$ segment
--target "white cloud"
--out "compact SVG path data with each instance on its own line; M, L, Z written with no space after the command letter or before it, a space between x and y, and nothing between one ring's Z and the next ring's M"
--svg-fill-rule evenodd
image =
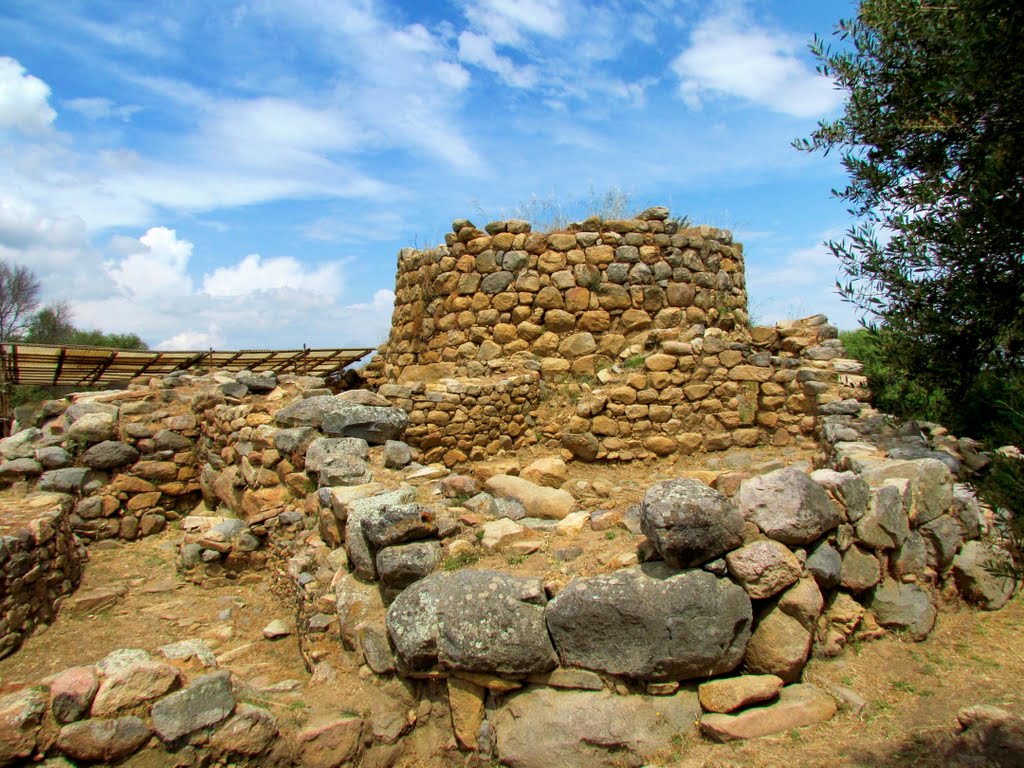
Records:
M160 350L188 350L223 349L225 345L224 339L217 328L209 331L203 331L185 330L157 344L154 348Z
M137 242L141 247L118 261L107 263L106 271L123 294L137 301L170 298L188 295L192 292L192 282L187 272L188 262L193 250L193 244L186 240L179 240L175 231L164 227L155 227L148 230Z
M341 291L340 263L324 264L312 271L306 272L296 259L289 257L264 259L258 254L250 254L234 265L217 269L204 277L203 292L215 298L237 296L286 288L312 293L335 294Z
M474 0L465 4L464 9L467 18L476 26L486 31L489 37L499 44L517 46L523 43L523 32L542 35L552 38L562 38L568 30L568 24L562 0Z
M760 28L739 9L734 8L700 22L692 33L689 45L673 60L672 69L679 79L679 93L691 109L698 109L708 97L725 96L738 98L775 111L797 117L814 117L829 114L842 103L842 97L827 78L819 75L798 54L806 42L796 37Z
M9 57L0 57L0 127L14 127L26 136L35 136L48 133L57 114L49 104L50 88L45 82L27 72L19 62Z
M71 98L63 103L65 106L91 120L117 119L126 122L130 121L133 115L143 109L136 105L117 105L111 99L99 97Z
M468 64L480 66L497 74L509 85L516 88L531 88L537 83L537 71L531 66L519 68L510 58L498 55L493 42L490 38L468 31L460 34L458 41L460 58Z

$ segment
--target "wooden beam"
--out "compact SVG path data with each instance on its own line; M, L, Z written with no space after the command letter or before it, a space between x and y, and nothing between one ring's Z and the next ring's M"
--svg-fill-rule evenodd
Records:
M95 384L109 367L117 358L117 352L111 352L97 367L94 374L88 383L90 386Z

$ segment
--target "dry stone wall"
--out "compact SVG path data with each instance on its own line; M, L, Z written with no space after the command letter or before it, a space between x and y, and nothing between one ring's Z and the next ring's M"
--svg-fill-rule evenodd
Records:
M556 233L534 233L527 222L516 220L492 222L482 232L465 219L455 221L445 244L429 250L403 249L399 255L392 332L371 372L380 381L397 382L454 376L481 376L490 361L526 353L538 358L545 373L593 374L596 368L614 361L631 334L651 328L665 329L700 324L731 330L747 324L743 250L728 231L705 227L679 229L666 208L652 208L630 220L612 221L593 218Z
M838 398L867 398L860 363L845 359L834 328L820 315L767 328L748 328L743 249L728 231L704 226L682 229L660 206L629 220L610 221L593 218L556 233L540 234L522 220L490 222L482 231L465 219L455 220L443 246L427 250L404 249L399 253L395 307L390 337L366 371L366 379L410 414L409 442L449 466L546 439L579 460L625 460L807 440L815 433L818 406ZM528 434L548 390L571 378L584 389L574 413L558 414L541 434ZM528 375L540 380L520 395L505 396Z
M51 623L56 616L63 599L77 589L86 557L85 550L73 533L70 522L72 498L62 494L34 494L0 503L0 659L13 653L37 626Z
M540 377L536 371L527 371L517 375L438 380L430 383L386 384L380 386L378 392L408 412L410 424L405 433L405 439L421 448L426 464L441 460L449 467L469 460L478 461L520 445L529 427L530 416L540 403Z

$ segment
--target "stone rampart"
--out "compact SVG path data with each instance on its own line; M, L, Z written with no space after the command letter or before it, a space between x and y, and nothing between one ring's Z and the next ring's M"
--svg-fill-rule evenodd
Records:
M84 549L75 536L70 523L72 499L67 495L39 493L0 502L0 659L13 653L36 627L53 621L64 597L72 593L78 586L86 556Z
M746 327L747 317L742 245L732 242L731 232L707 227L679 229L665 208L652 208L629 220L610 221L593 218L550 235L534 232L526 221L491 222L482 232L466 220L456 220L445 244L429 250L404 249L399 253L395 308L389 342L382 347L372 373L382 381L401 382L432 377L483 375L489 362L527 352L542 361L546 371L583 375L614 362L630 335L652 328L666 329L700 324L729 330Z

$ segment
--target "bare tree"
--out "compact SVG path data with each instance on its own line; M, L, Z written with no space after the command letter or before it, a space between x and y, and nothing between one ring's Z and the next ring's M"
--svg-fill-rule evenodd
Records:
M0 341L16 340L22 337L33 317L33 313L39 303L40 285L34 274L28 267L21 265L10 266L5 262L0 262Z

